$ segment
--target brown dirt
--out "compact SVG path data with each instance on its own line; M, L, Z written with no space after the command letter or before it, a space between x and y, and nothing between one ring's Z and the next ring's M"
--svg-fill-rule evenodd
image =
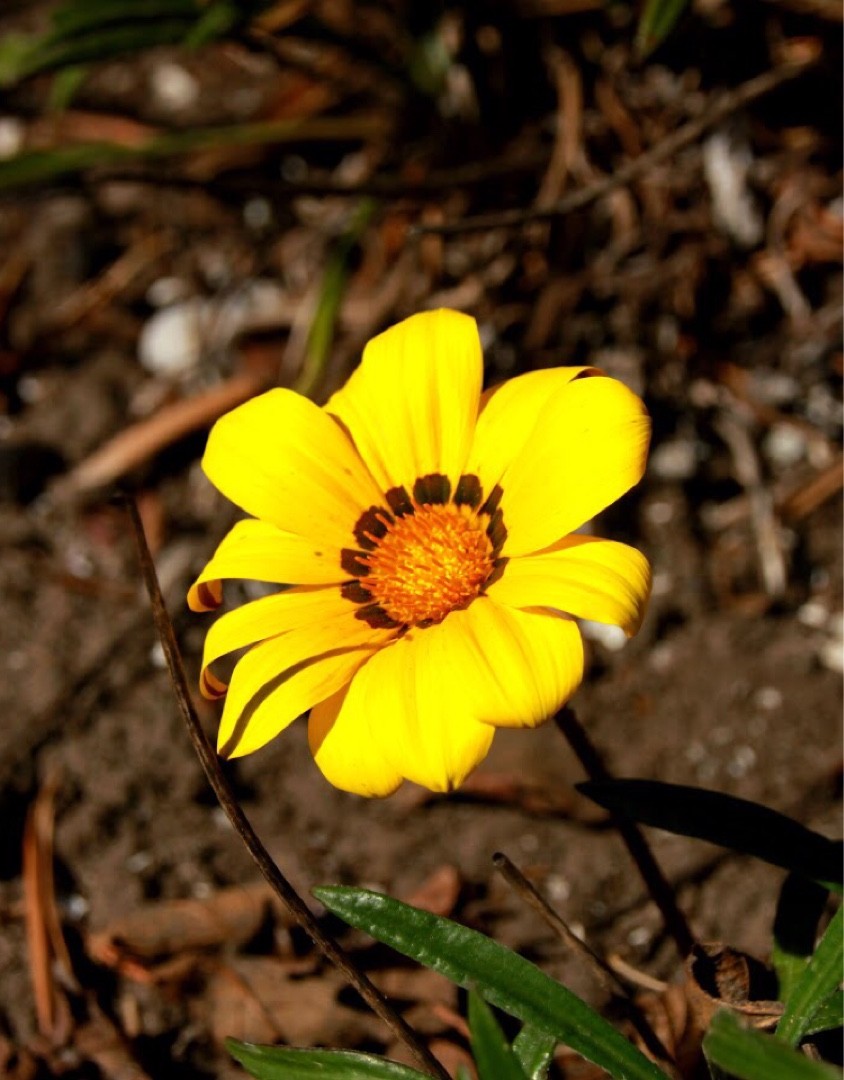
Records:
M842 500L833 475L840 442L840 191L838 123L815 103L837 99L837 37L825 22L764 5L723 5L725 26L696 14L652 62L628 66L631 23L599 13L538 21L512 13L496 28L500 52L465 55L481 112L445 122L407 112L406 159L444 170L506 155L546 154L536 168L462 192L456 187L423 198L387 199L367 234L325 383L341 381L368 334L428 303L453 304L478 316L486 340L489 381L540 365L590 360L643 392L656 422L652 466L642 486L596 524L596 532L640 544L655 565L655 594L642 634L620 652L593 641L590 675L573 703L615 774L706 786L765 803L830 836L840 832ZM347 147L330 146L218 163L216 179L235 176L271 207L269 226L244 225L242 194L144 183L73 181L3 198L0 219L4 249L22 256L20 273L1 288L0 577L2 589L0 716L0 1027L18 1048L36 1039L36 1024L22 914L21 850L25 813L47 775L57 776L56 892L76 956L86 936L148 901L207 897L228 884L254 882L257 872L210 795L178 716L144 599L126 521L102 492L62 499L49 484L157 403L197 393L237 368L277 369L290 382L289 321L208 352L175 382L143 370L136 357L138 334L152 312L147 289L165 275L206 296L232 296L247 278L269 277L300 305L331 244L331 214L342 219L348 198L275 194L266 177L305 166L313 180L334 179ZM492 873L491 854L507 852L594 945L664 978L676 974L676 959L620 842L572 786L583 774L556 728L501 734L479 775L490 790L428 800L409 788L383 803L363 801L330 789L312 763L301 722L264 750L229 767L246 811L286 874L303 894L320 882L352 883L409 896L445 863L458 868L462 890L454 914L531 955L590 997L595 989L577 964ZM539 55L554 35L569 51L563 79L578 71L585 95L579 146L567 180L575 188L634 151L630 138L651 144L700 108L700 97L769 67L765 34L816 36L824 58L812 74L741 112L723 129L753 153L750 191L765 229L747 249L717 226L697 144L610 198L551 224L405 247L403 228L418 218L528 205L547 169L555 96ZM198 470L202 432L169 447L126 477L157 537L157 562L187 663L195 675L206 621L184 611L184 589L233 518ZM207 970L177 991L83 971L151 1076L236 1076L219 1044L219 1005ZM781 872L702 844L653 831L654 848L697 934L766 956ZM150 68L176 57L165 50L119 64L85 86L79 104L165 125L214 118L206 113L175 118L143 96ZM232 46L189 68L211 95L239 78L254 115L288 91L274 66ZM781 596L766 593L760 536L741 475L747 464L729 434L738 425L760 474L757 493L773 502L774 555L787 574ZM99 298L89 290L127 251L152 234L162 246ZM382 1049L384 1034L357 1021L344 1033L316 1026L308 1034ZM43 87L28 85L9 106L32 124L43 106ZM77 1046L65 1069L42 1075L110 1076ZM833 476L829 495L794 511L794 500L825 473ZM382 168L395 178L407 161L379 146ZM598 83L613 88L623 112L600 109ZM513 777L534 796L528 808L505 794ZM503 94L500 81L528 72L518 95ZM291 953L279 939L251 950L265 956Z

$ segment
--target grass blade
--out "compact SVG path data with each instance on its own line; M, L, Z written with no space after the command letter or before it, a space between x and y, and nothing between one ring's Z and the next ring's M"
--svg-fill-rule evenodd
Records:
M632 779L583 782L577 785L578 790L607 810L623 814L638 822L682 835L701 839L754 857L821 882L842 883L841 844L808 829L796 821L756 803L710 790L653 781Z
M314 895L334 914L407 956L439 972L465 988L474 989L495 1007L553 1036L617 1078L628 1080L665 1080L665 1074L583 1001L522 957L481 934L448 920L419 910L378 893L357 889L333 886L314 889Z
M473 991L469 994L468 1013L472 1051L480 1080L527 1080L526 1074L491 1010L480 995Z
M838 990L822 1003L814 1013L804 1033L807 1036L834 1029L844 1027L844 991Z
M829 1065L811 1060L798 1051L786 1045L775 1037L743 1028L735 1017L727 1011L722 1011L714 1017L703 1043L704 1053L710 1062L738 1080L841 1080L841 1071Z
M640 56L645 56L659 46L673 29L688 5L688 0L648 0L638 26L636 38L636 47Z
M840 986L844 964L844 908L839 907L804 971L785 1003L785 1009L777 1028L777 1035L793 1046L797 1045L806 1032L815 1014L823 1003Z
M828 890L815 882L792 873L786 879L780 892L774 925L774 940L771 958L778 977L778 998L786 1002L803 973L813 952L818 933L818 926L829 895Z
M525 1024L522 1028L513 1044L513 1049L521 1064L523 1070L530 1080L546 1080L556 1041L554 1037L530 1025Z
M257 1045L227 1038L226 1046L230 1054L257 1080L354 1080L430 1080L430 1075L377 1056L348 1051L310 1050Z

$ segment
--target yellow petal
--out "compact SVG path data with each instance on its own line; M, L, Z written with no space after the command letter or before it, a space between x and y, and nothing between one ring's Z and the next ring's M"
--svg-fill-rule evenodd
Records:
M200 612L216 609L222 601L221 579L244 579L283 584L336 584L349 576L340 567L341 554L339 549L283 531L268 523L248 518L236 524L224 538L210 560L189 590L188 603L192 610Z
M228 654L269 638L308 626L317 626L332 619L349 614L353 610L350 602L344 599L337 587L307 587L291 589L248 603L221 616L211 627L205 639L200 686L204 695L210 698L219 698L225 691L225 685L207 670L215 661Z
M484 491L487 495L499 481L507 466L519 455L538 421L540 415L555 393L579 376L599 374L597 369L585 367L560 367L530 372L511 379L485 392L481 400L481 409L466 471L479 477Z
M374 478L384 490L403 485L411 495L416 479L436 473L448 477L453 489L464 468L477 415L482 376L482 353L475 320L458 312L443 310L416 314L369 341L359 367L325 407L348 430Z
M377 653L357 671L335 718L330 740L324 736L325 758L318 746L315 759L331 780L336 776L346 788L363 794L389 788L398 775L434 791L447 791L457 787L488 753L494 729L479 722L469 710L462 689L461 673L448 657L444 624L412 632ZM358 778L338 765L345 753L358 763L361 771Z
M496 602L514 607L550 607L584 619L621 626L630 637L639 630L650 592L651 576L649 562L639 551L622 543L585 536L571 536L552 548L536 554L509 559L502 576L488 588L487 593Z
M308 399L287 389L276 389L255 398L220 418L211 430L202 464L207 476L224 495L248 513L281 529L339 549L352 543L353 528L363 510L384 501L349 440L334 421Z
M440 678L437 691L446 700L453 694L461 693L470 704L474 715L485 724L503 727L534 727L549 719L573 694L582 680L584 663L582 639L576 624L568 618L546 611L521 611L497 603L490 597L481 597L464 610L452 612L441 625L449 662L445 680Z
M365 623L349 615L319 626L310 626L291 631L256 645L237 663L226 700L218 736L218 751L224 757L237 757L255 751L268 742L313 705L329 697L349 681L357 668L378 646L390 639L388 631L375 631Z
M502 552L506 555L521 555L537 551L571 533L626 492L641 479L645 467L650 431L650 420L640 399L621 383L609 378L598 376L572 381L552 397L518 456L512 461L501 478L503 522L508 534Z
M464 610L454 611L439 625L411 631L376 654L358 669L347 689L312 712L311 743L318 766L336 786L365 795L390 793L402 777L435 791L454 790L486 756L496 726L533 727L552 716L579 686L583 670L583 649L579 631L572 621L551 613L522 612L498 605L488 598L480 598Z
M385 758L375 752L370 726L374 719L370 711L363 709L345 708L346 701L351 683L311 709L308 724L309 744L316 763L329 782L339 789L367 797L384 797L393 793L402 783L403 777Z

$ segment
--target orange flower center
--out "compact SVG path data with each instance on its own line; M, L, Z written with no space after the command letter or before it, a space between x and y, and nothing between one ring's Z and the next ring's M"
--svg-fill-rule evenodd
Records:
M386 505L369 507L360 517L352 532L357 546L341 549L341 568L349 577L341 587L342 596L358 606L355 617L379 628L390 628L402 633L411 626L424 627L440 622L453 610L466 606L503 572L507 559L500 556L507 534L500 503L503 492L498 484L485 496L477 475L463 474L453 489L448 478L440 474L430 474L417 478L410 493L405 487L394 487L385 493Z
M455 505L425 505L391 523L373 551L362 557L369 571L364 580L366 589L389 617L399 624L414 625L439 622L451 611L475 599L492 572L494 564L492 546L482 523L472 514L465 514Z

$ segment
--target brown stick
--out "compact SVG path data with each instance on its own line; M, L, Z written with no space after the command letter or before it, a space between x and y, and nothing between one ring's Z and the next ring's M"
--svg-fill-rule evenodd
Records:
M650 894L662 915L666 929L673 939L681 956L687 956L696 942L684 915L677 904L673 889L663 874L644 835L636 824L623 816L612 814L611 820L618 831L637 867ZM555 717L556 725L569 743L591 780L604 780L612 778L598 751L570 707L564 707Z
M628 1016L645 1044L662 1065L670 1069L672 1076L676 1075L676 1064L662 1041L636 1004L631 993L613 969L581 939L573 932L566 922L507 856L499 852L493 855L494 866L523 901L533 908L569 949L576 953L585 962L606 991L620 994L626 1006Z
M618 188L629 184L646 173L653 167L699 139L702 134L728 117L734 112L804 72L817 59L813 56L806 60L787 62L719 95L699 117L686 123L638 157L615 170L612 174L569 194L550 206L538 206L473 216L452 222L421 224L414 227L411 235L430 233L448 235L489 229L518 227L528 222L551 219L582 208Z
M223 772L218 758L200 723L191 700L188 681L172 624L163 599L153 561L147 545L138 511L133 500L127 498L126 503L138 550L141 567L155 622L179 706L195 750L209 782L220 804L264 876L296 923L304 930L327 959L335 965L389 1029L438 1080L450 1080L448 1074L410 1026L390 1005L367 977L332 938L323 931L314 915L282 873L259 838L238 802L231 785Z

